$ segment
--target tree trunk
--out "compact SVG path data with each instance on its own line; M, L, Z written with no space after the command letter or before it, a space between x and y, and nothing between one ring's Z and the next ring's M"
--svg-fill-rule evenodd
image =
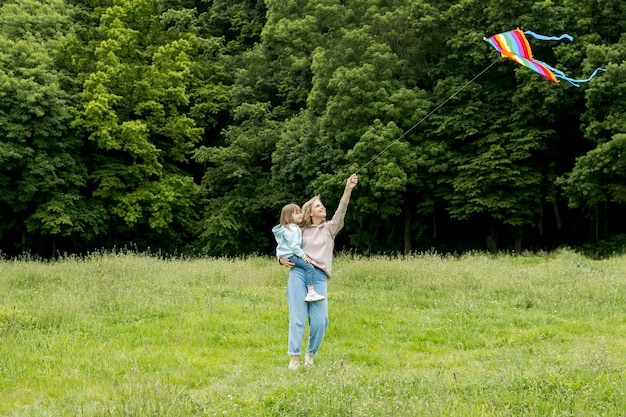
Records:
M515 253L520 254L522 250L523 234L523 226L519 225L518 231L517 235L515 239Z
M498 246L497 242L498 240L498 234L495 227L491 226L489 230L486 241L487 248L493 255L497 254Z
M609 226L608 215L609 217L608 209L608 205L609 205L608 201L603 204L604 209L603 228L603 236L608 236L609 232Z
M539 210L539 220L537 224L537 228L538 230L539 236L543 237L544 233L544 212L543 205L540 205Z
M598 214L598 207L597 203L589 207L588 217L589 221L588 226L587 241L596 243L598 240L598 229L599 225Z
M107 248L106 249L110 251L113 247L113 243L112 230L111 224L109 221L109 226L107 231L107 235L106 244Z
M562 229L562 222L558 205L556 195L556 187L554 183L554 181L551 185L552 189L552 202L553 210L555 217L555 221L557 229L560 232Z
M397 226L397 222L394 221L391 226L392 227L388 229L386 237L389 241L393 240L394 234L395 236L395 231Z
M595 232L594 241L596 244L599 240L599 208L597 203L594 207L594 226Z
M405 207L404 226L404 255L408 255L412 252L411 235L411 213L409 209Z

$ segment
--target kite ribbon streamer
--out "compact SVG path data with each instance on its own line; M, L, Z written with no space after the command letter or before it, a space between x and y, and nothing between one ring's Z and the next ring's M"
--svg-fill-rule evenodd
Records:
M564 39L573 40L571 36L567 34L563 34L559 36L548 36L537 34L531 31L522 32L519 28L514 30L497 34L489 38L483 38L504 57L508 58L538 73L554 82L558 82L557 78L564 80L579 88L580 83L588 82L600 71L607 71L602 68L597 68L588 79L574 79L566 76L562 71L558 70L543 62L533 58L531 49L525 34L539 40L560 40Z
M573 41L573 37L567 34L563 34L559 36L547 36L534 33L536 32L528 31L524 31L524 34L529 35L536 39L541 40L548 41L553 40L551 41L556 41L564 39L568 39L569 41Z

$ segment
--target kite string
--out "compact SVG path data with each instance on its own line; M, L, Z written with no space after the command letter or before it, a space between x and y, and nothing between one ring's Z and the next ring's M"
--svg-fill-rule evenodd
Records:
M448 102L472 83L484 73L503 58L500 57L485 68L473 78L464 85L431 111L413 126L404 132L404 133L376 155L371 158L367 163L359 168L354 174L357 174L384 153L392 146L408 134L437 111L444 105Z

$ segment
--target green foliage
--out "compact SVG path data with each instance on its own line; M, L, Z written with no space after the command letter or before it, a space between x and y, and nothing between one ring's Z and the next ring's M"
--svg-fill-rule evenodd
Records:
M70 15L63 2L50 3L27 0L18 2L5 2L0 9L0 199L2 203L0 236L7 234L15 236L16 231L29 232L39 236L52 235L68 235L83 231L89 215L85 212L81 192L86 183L86 172L80 157L80 141L67 130L71 116L69 109L72 98L70 93L64 89L63 78L56 70L55 59L71 25ZM17 247L17 241L13 241L13 246Z
M487 2L438 3L437 7L407 2L364 2L342 6L321 1L267 2L267 19L258 45L244 54L233 91L238 106L262 105L277 132L265 154L255 158L262 165L271 153L271 183L282 192L273 196L266 207L275 209L288 200L303 201L314 194L322 194L327 203L339 196L341 177L362 168L360 186L354 197L345 227L356 250L397 250L400 235L406 250L411 250L411 240L422 241L429 230L412 219L444 213L444 218L478 224L477 229L496 230L502 226L534 228L543 221L544 206L559 199L554 186L555 178L570 169L577 150L568 142L584 140L575 126L579 123L584 94L568 85L554 86L512 62L501 62L477 81L474 77L495 57L482 40L485 36L517 26L545 33L564 33L578 16L574 10L590 14L591 4L540 3L525 1L514 5L498 0ZM536 55L547 62L560 62L564 71L592 66L583 57L595 54L594 63L607 61L589 46L598 39L592 32L573 43L532 45ZM250 167L230 159L242 160L242 146L232 141L233 153L222 149L210 161L224 169L210 180L220 182L221 191L214 187L222 207L231 198L240 202L238 177L243 184L251 182L239 173L250 171ZM608 15L622 9L608 6L597 20L613 25ZM263 123L256 130L245 127L247 137L265 137ZM438 102L446 105L436 114L428 114ZM428 115L428 120L413 131L421 117Z
M622 255L626 253L626 235L622 234L607 237L597 242L582 245L579 249L584 255L593 259L609 259L609 258Z
M242 52L248 49L258 42L266 19L266 11L265 2L261 0L214 0L202 2L207 4L207 10L198 17L202 24L203 30L213 37L222 37L225 41L226 48L229 54L237 55ZM196 4L193 6L197 7L200 5Z
M310 52L313 77L307 100L307 109L284 124L284 130L273 157L276 167L273 172L274 182L296 190L309 190L310 194L323 194L328 205L339 196L340 187L324 185L344 182L348 174L357 170L401 136L403 127L407 129L425 113L429 102L419 89L414 89L413 68L404 60L411 51L409 45L416 39L406 30L410 17L407 8L355 8L348 9L319 4L312 7L309 3L311 26L302 45L306 45L313 36L309 31L319 31L317 47ZM351 233L364 228L363 221L367 219L369 237L352 239L361 249L372 245L375 235L395 221L401 213L407 190L407 183L414 181L415 162L411 158L412 152L405 142L397 144L379 160L363 171L360 186L368 197L353 199L354 215L347 218L347 228ZM323 21L325 25L315 27L314 23Z
M621 90L625 74L622 62L626 54L626 37L622 37L619 42L611 47L590 45L586 68L601 62L606 63L607 73L593 82L587 92L587 110L583 116L585 136L590 140L597 143L597 147L578 157L572 171L558 178L570 206L575 207L593 206L602 202L613 202L623 207L626 203L626 179L622 173L626 159L625 148L626 141L624 119L626 111L626 102L622 97Z
M267 250L270 243L268 236L259 232L258 224L265 224L268 232L271 226L263 221L263 213L268 213L268 207L276 207L277 203L276 194L283 196L280 191L273 188L270 183L271 153L275 145L278 133L275 121L263 118L268 106L260 103L252 105L245 104L237 108L236 119L242 121L240 126L233 126L225 132L226 146L220 147L201 147L196 153L194 158L207 167L202 182L208 200L203 218L200 225L199 244L203 251L212 255L226 254L231 255ZM275 222L273 214L270 221Z
M588 205L592 206L600 202L612 201L622 206L626 205L626 178L624 174L626 166L626 134L617 134L612 141L604 143L577 159L576 164L572 172L560 178L558 183L562 186L571 206L579 207Z
M193 35L168 33L159 19L159 10L155 1L146 0L139 3L118 1L115 6L104 10L101 17L99 31L102 40L94 42L93 55L96 60L95 71L86 73L80 106L76 110L73 126L88 135L99 155L91 175L94 187L93 196L101 200L111 214L129 226L145 221L152 229L163 231L175 221L190 223L189 217L174 217L188 214L198 191L191 176L182 169L189 161L190 156L201 137L202 131L187 114L190 103L189 89L194 77L195 57L198 52L199 43Z
M323 0L72 0L52 1L2 1L0 19L0 242L13 253L58 240L71 251L135 243L145 247L195 248L215 255L272 252L270 230L282 205L320 194L332 211L348 174L359 170L360 178L338 246L366 253L424 250L434 246L454 250L482 244L487 236L495 249L521 248L521 236L531 237L527 247L545 247L586 238L579 218L593 225L603 224L607 234L622 232L614 218L621 218L625 191L620 171L624 114L625 7L623 2L586 0L531 1L471 0L428 3L403 0L343 2ZM517 27L549 35L572 34L574 42L530 42L535 57L578 79L600 66L608 70L578 90L566 83L552 84L524 67L500 58L482 38ZM596 204L603 203L612 217L602 218Z
M592 65L601 64L607 68L606 74L594 81L586 93L587 97L586 111L583 116L585 134L588 139L598 143L610 140L615 133L624 133L625 127L622 115L626 112L626 101L621 98L623 94L623 81L626 76L626 71L623 62L626 57L626 36L620 38L620 42L609 47L605 46L589 46L589 57L585 66L589 69Z

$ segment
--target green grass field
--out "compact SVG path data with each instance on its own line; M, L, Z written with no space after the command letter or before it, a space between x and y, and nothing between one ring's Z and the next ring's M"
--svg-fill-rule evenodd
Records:
M314 367L289 372L286 352L288 323L285 288L288 271L270 258L165 260L138 254L100 254L45 263L31 260L0 261L0 416L585 416L626 416L626 255L596 262L570 251L542 255L491 257L480 253L459 257L428 255L399 258L338 256L329 286L330 326Z

